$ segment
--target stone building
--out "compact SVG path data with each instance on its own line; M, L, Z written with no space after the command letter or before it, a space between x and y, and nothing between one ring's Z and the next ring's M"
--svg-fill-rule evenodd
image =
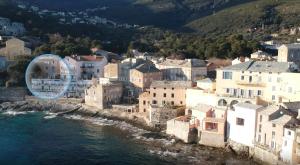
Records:
M294 62L298 64L299 66L300 62L300 45L299 43L295 43L293 44L285 44L279 47L278 52L278 62Z
M156 64L157 68L161 70L163 73L163 77L165 80L178 81L195 81L207 75L207 69L205 61L197 59L174 60L170 59L166 59L162 61L157 63Z
M0 49L0 55L6 56L7 60L13 61L18 56L23 55L27 56L31 55L31 49L25 47L25 42L21 40L16 38L9 39L11 40L6 41L6 47Z
M149 88L150 88L150 86L153 81L157 81L162 80L162 72L153 65L154 64L149 63L145 63L140 65L135 68L130 70L130 81L133 86L134 86L136 93L140 93L144 91Z
M185 106L186 104L186 92L187 88L192 87L193 83L190 81L153 81L150 87L150 104L155 105L161 106L165 105L180 106Z
M108 80L110 79L100 78L99 81L85 91L85 103L90 106L94 106L100 109L110 108L113 104L118 104L121 102L123 94L123 85L121 82L113 81Z

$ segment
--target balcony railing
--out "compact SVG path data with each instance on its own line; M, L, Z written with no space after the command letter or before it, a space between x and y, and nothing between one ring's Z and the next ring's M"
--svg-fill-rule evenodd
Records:
M262 82L255 81L251 81L250 83L250 81L242 80L236 80L236 82L238 85L251 86L255 86L262 87L266 86L266 84Z

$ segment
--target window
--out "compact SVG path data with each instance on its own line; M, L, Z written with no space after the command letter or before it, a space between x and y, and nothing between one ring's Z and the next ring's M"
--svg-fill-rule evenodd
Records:
M258 96L261 96L262 93L261 90L258 90L257 93Z
M153 104L157 104L157 101L155 100L152 101Z
M230 93L230 89L228 88L226 88L226 93Z
M268 82L272 82L272 77L270 75L268 78Z
M288 135L290 136L291 135L291 131L288 131Z
M276 124L272 124L272 127L276 127Z
M166 97L168 95L165 93L164 92L163 97Z
M166 90L166 88L163 89Z
M162 101L162 104L165 105L167 103L164 101Z
M99 71L101 70L97 69L97 73L101 72Z
M174 90L174 88L171 89Z
M284 146L287 146L287 141L285 139Z
M146 112L146 109L142 110L145 112Z
M261 135L258 135L258 142L261 142Z
M240 118L236 118L236 124L242 126L244 126L244 119Z
M244 94L244 90L242 88L241 90L241 96L245 95Z
M249 77L249 82L252 82L252 76Z
M181 106L183 103L181 100L180 102Z
M174 98L174 93L173 94L172 92L171 97Z
M232 72L224 71L223 74L223 79L232 79Z
M146 105L146 101L143 101L143 105Z
M272 131L272 136L273 140L275 137L275 133L276 132Z
M174 105L174 101L171 101L171 105Z
M244 80L244 76L241 76L241 80Z
M156 97L156 93L153 93L153 97Z
M262 115L260 115L260 122L262 122Z
M263 125L259 124L259 131L261 134L261 130L262 126Z
M275 95L272 95L272 100L275 100Z

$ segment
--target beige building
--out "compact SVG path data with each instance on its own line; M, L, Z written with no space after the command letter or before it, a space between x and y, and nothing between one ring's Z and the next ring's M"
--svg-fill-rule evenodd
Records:
M175 106L182 106L186 105L186 95L185 95L187 88L191 87L192 86L192 82L188 81L153 81L150 87L150 104L161 106L167 104Z
M202 77L207 75L207 67L205 61L197 59L174 60L171 59L166 59L162 61L157 63L156 64L157 68L163 71L163 77L165 80L180 81L195 81L202 78Z
M110 80L104 78L100 78L99 81L85 91L85 103L90 106L94 106L100 109L110 108L113 104L118 104L121 102L123 93L123 87L122 83L114 81L110 81Z
M139 95L139 112L142 113L148 117L149 110L151 106L156 107L173 106L173 107L178 106L185 106L186 102L186 89L192 86L192 82L188 81L154 81L151 85L149 91L143 93Z
M130 70L130 81L132 85L133 85L137 92L135 93L140 93L150 87L150 86L153 81L157 81L162 80L162 72L158 69L152 64L148 63L145 63L140 65L135 68Z
M218 99L218 105L222 106L231 106L239 102L245 102L249 103L258 104L279 103L285 101L296 101L300 100L299 90L300 91L299 85L296 85L296 81L289 81L292 80L300 80L300 73L293 73L299 69L294 63L282 62L260 61L249 61L239 64L230 66L223 68L217 70L216 87L216 92Z
M286 162L290 164L298 164L300 158L297 154L296 149L297 148L296 141L296 134L293 138L291 133L295 133L294 128L299 128L300 120L297 119L298 110L292 109L287 109L282 106L278 105L272 105L266 107L262 109L258 112L257 124L255 140L255 147L268 151L272 155L279 160ZM264 161L267 161L271 162L272 160L267 159L269 160Z
M21 55L25 55L27 56L31 55L31 49L25 47L25 42L21 40L16 38L9 39L11 40L6 41L6 47L0 49L0 55L6 56L8 60L15 60L16 57Z

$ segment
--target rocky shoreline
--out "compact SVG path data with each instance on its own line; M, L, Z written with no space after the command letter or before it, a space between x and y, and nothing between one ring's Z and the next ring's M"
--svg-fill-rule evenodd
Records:
M113 125L125 131L128 131L136 142L139 143L145 144L145 150L151 153L160 155L162 159L175 161L179 164L189 162L193 164L245 164L258 164L245 155L243 155L233 152L229 147L223 149L204 146L196 144L185 144L178 140L162 132L158 129L152 128L146 125L147 124L138 118L121 115L113 110L98 110L92 107L88 107L78 102L69 102L34 100L26 100L28 101L8 102L0 103L0 113L8 112L14 114L36 111L37 112L46 112L55 116L61 116L72 119L84 120L91 123Z

